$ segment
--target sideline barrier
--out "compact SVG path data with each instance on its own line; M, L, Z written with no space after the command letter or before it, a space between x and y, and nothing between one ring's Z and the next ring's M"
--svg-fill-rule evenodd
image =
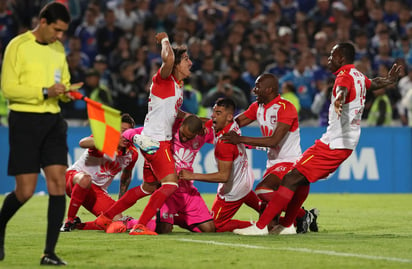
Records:
M328 178L311 185L311 193L412 193L412 129L405 127L363 127L360 141L354 153L341 166L337 171ZM14 189L15 182L13 177L7 176L7 164L9 148L8 141L8 129L0 126L0 194L7 193ZM68 131L69 159L69 164L78 159L83 150L78 145L78 141L82 138L91 134L89 127L70 127ZM199 153L195 161L195 172L208 173L216 171L212 145L205 145ZM248 156L254 172L256 183L260 180L265 170L266 162L266 152L257 150L248 150ZM313 144L315 140L320 138L325 129L314 127L301 127L301 139L302 151ZM143 157L139 156L139 160L133 172L133 176L130 188L141 184L142 174ZM194 182L201 193L215 193L218 184L198 182ZM243 134L249 136L260 136L259 127L247 127L242 129ZM119 174L109 188L109 193L119 193ZM43 192L47 191L44 178L40 175L36 192Z

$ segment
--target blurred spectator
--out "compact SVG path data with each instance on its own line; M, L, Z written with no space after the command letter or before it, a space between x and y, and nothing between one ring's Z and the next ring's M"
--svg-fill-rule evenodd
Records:
M95 69L99 72L99 77L100 77L99 81L99 85L101 85L106 88L111 89L112 87L112 77L111 73L108 68L107 57L101 54L98 54L95 58L94 60L93 67Z
M116 25L115 26L116 21L116 17L114 11L110 9L107 9L104 14L104 24L98 27L96 33L98 53L109 57L110 52L115 49L119 39L124 33L122 29Z
M295 58L294 69L281 78L280 77L279 84L281 85L285 82L290 82L294 85L296 89L296 93L298 97L300 102L301 108L299 115L299 121L303 121L314 117L311 111L311 107L315 93L316 93L314 88L312 84L314 80L314 76L310 64L310 59L312 56L308 53L304 53L302 54L298 54Z
M317 0L317 4L316 5L308 14L308 18L313 21L314 21L315 25L315 32L317 32L321 30L322 25L329 21L330 22L332 22L332 11L329 0Z
M161 32L172 33L174 28L174 22L169 18L168 17L168 12L172 12L171 10L167 10L167 3L162 1L157 1L154 11L152 16L148 16L145 20L144 23L145 29L149 29L149 28L155 31L156 32Z
M355 51L355 60L358 60L365 56L369 59L373 58L372 57L373 52L370 47L368 36L366 31L362 30L358 30L355 35L354 39Z
M10 1L4 0L0 0L0 43L4 45L0 48L2 52L10 40L17 35L18 31L18 24L16 20L15 14L13 14L13 11L9 8L8 3Z
M137 14L135 10L136 6L136 4L135 0L122 0L120 4L119 5L115 7L114 11L116 19L117 26L121 28L124 32L128 33L132 33L134 25L138 23L141 24L145 18L139 18L141 19L139 22Z
M130 40L130 49L133 51L142 46L145 45L146 40L145 39L145 32L144 25L142 24L135 24L133 33Z
M87 55L89 59L94 59L97 54L97 42L96 38L97 24L96 17L97 19L97 13L96 9L92 7L88 7L85 14L83 23L76 28L75 32L75 36L79 37L81 44L81 51Z
M215 105L215 101L219 98L230 98L236 103L237 112L247 109L249 104L247 98L242 91L231 83L231 77L225 74L220 77L217 85L209 89L208 93L203 95L202 101L202 105L207 108L211 108Z
M142 125L147 111L148 92L145 89L137 79L135 73L134 65L132 61L126 61L121 64L119 74L114 78L113 83L113 89L114 104L115 108L119 109L124 113L129 113L135 120L137 125Z
M206 16L203 20L203 25L202 29L198 32L197 37L203 40L207 40L207 41L211 42L212 45L214 49L220 49L222 41L222 37L220 32L217 27L217 25L216 18L212 16Z
M398 82L397 86L402 100L406 98L407 93L412 89L412 66L408 64L407 69L407 75L401 78ZM403 106L404 102L406 101L402 101L398 103L397 108L400 118L402 125L406 125L409 123L407 122L411 120L410 117L408 120L408 116L409 116L407 107Z
M119 68L122 63L130 59L131 59L132 55L130 48L130 44L128 40L125 35L121 36L120 36L117 44L114 50L111 51L108 58L109 68L112 72L117 73L119 72Z
M248 101L248 104L250 104L252 87L242 78L242 73L241 68L240 66L236 64L232 64L229 69L229 74L231 81L232 84L241 90L244 94Z
M68 39L67 43L66 52L68 54L72 52L78 52L79 54L80 60L79 64L83 67L85 68L89 68L93 59L90 59L89 56L82 51L81 48L82 47L80 38L77 36L69 36Z
M285 82L281 87L280 91L281 95L281 97L287 100L292 103L295 107L298 113L299 113L300 109L301 108L299 99L296 94L296 89L293 84L289 82Z
M86 75L85 82L83 88L86 94L89 98L98 102L106 105L111 106L113 105L112 95L110 89L100 84L100 75L99 71L93 68L90 69L86 71Z
M284 76L284 75L292 70L288 62L289 56L288 51L285 50L281 48L279 48L274 51L274 59L273 63L270 64L265 67L265 72L270 73L274 75L278 78L280 78Z
M254 88L256 79L261 73L261 69L260 64L258 60L254 58L251 58L250 60L249 58L245 64L245 70L242 74L241 76L244 81L245 81L249 84L249 88L252 89ZM249 101L251 102L252 101L255 99L253 98L251 99L254 99Z
M203 96L207 93L210 88L214 87L217 83L219 78L219 74L218 73L215 69L214 62L214 57L212 56L207 56L204 60L203 58L202 68L194 73L193 77L191 81L193 82L193 86L201 92Z
M203 117L207 117L206 113L205 112L203 116L198 114L202 113L202 108L200 103L202 99L202 96L200 92L193 88L191 84L187 83L184 84L183 96L184 96L182 105L181 109L186 112L194 114L196 114Z
M321 88L319 90L316 94L314 98L314 100L311 106L311 111L318 119L318 125L322 127L324 127L328 126L328 113L330 105L331 96L333 88L333 81L332 83L326 84Z
M67 61L70 74L70 82L73 83L82 82L84 81L86 68L81 63L81 55L80 51L72 51L68 53L67 57Z
M410 88L403 97L401 101L401 105L405 108L407 112L406 117L408 119L407 124L407 126L412 127L412 88Z
M374 98L368 114L367 121L368 126L390 126L392 122L392 109L390 101L386 93L386 89L381 89L373 91Z

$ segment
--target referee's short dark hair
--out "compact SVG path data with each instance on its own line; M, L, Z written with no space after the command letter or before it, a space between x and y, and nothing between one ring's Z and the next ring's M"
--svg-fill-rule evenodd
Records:
M68 24L70 23L71 19L70 14L67 8L63 4L56 2L50 2L41 9L39 16L40 19L45 18L48 24L54 23L60 20Z

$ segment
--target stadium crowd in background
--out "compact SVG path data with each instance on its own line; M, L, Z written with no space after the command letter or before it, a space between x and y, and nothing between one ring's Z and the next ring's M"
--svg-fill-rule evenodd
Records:
M68 5L73 21L63 40L68 56L72 82L84 81L91 76L98 76L94 69L99 69L99 84L93 85L93 89L81 89L89 97L96 88L93 98L98 98L106 92L110 93L108 101L113 106L134 117L138 125L142 126L147 107L147 98L152 76L158 69L161 62L160 51L153 36L159 32L167 32L172 45L187 44L189 57L193 60L192 76L185 81L185 108L200 116L210 116L211 107L204 107L201 101L205 96L218 98L232 93L222 87L217 94L211 94L223 76L230 75L231 92L243 91L249 105L254 99L251 90L258 75L266 71L277 76L280 82L280 89L284 89L283 84L287 83L289 91L280 93L299 108L299 120L302 125L323 125L322 120L328 100L328 92L333 77L324 64L330 49L338 42L351 40L357 49L355 64L359 70L370 76L379 75L381 69L388 68L396 61L408 67L396 90L382 92L390 102L390 111L387 105L372 105L378 96L368 95L363 119L367 119L369 110L375 110L374 113L391 113L390 121L372 120L368 124L377 125L382 123L408 125L408 102L402 100L412 88L410 76L412 65L412 29L411 0L369 0L359 1L337 0L273 0L257 1L247 0L201 1L187 0L175 1L153 0L58 0ZM22 1L0 0L0 39L2 52L11 38L31 28L36 22L36 15L39 9L46 1ZM81 103L75 102L63 107L63 112L70 125L84 124L86 108ZM0 117L7 113L6 104L0 97ZM317 106L313 109L314 99Z

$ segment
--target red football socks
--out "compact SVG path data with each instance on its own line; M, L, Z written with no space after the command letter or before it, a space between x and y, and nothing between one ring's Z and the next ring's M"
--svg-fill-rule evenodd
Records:
M121 213L135 204L137 200L138 200L150 194L150 193L146 192L143 190L141 185L128 190L115 204L114 204L105 212L104 213L105 216L111 219L113 219L116 215Z
M76 183L72 189L71 197L68 212L68 220L72 220L75 218L78 211L80 207L84 201L89 191L89 189L82 188L80 185L77 184Z
M261 216L256 224L258 228L262 229L270 223L270 222L275 216L280 214L282 210L286 207L292 198L294 194L294 192L285 187L281 185L274 195L270 202L268 204L265 210Z
M293 196L293 197L287 206L286 212L285 213L285 217L281 223L284 227L288 227L293 224L299 211L303 211L303 215L305 214L304 210L301 207L304 202L306 199L309 193L310 185L304 185L298 187Z
M173 194L178 187L177 183L164 183L161 187L154 192L151 196L148 203L142 213L142 214L139 219L138 223L141 224L146 225L152 218L164 203L168 197Z

